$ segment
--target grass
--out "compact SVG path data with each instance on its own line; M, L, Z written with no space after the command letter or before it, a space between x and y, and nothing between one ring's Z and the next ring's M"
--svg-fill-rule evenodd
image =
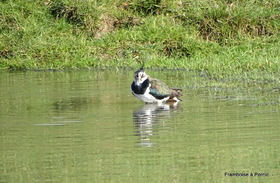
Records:
M279 73L280 63L280 30L280 4L278 0L263 1L259 0L216 0L185 0L180 1L162 0L140 0L96 1L86 0L82 1L76 0L48 0L42 1L0 0L0 68L14 70L37 69L69 69L92 68L137 68L144 60L146 68L182 68L190 70L207 72L208 74L222 77L226 75L240 74L246 72L265 72L273 74Z

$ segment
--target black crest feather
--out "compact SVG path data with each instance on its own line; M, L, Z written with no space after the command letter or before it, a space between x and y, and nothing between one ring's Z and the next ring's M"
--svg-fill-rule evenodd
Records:
M142 61L142 65L140 69L140 70L144 70L145 62L146 61Z

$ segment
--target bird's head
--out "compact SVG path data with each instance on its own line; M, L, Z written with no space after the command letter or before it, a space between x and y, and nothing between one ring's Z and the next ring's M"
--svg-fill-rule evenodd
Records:
M138 70L134 73L134 81L137 83L142 83L147 79L148 79L149 76L144 72L143 68L142 68Z

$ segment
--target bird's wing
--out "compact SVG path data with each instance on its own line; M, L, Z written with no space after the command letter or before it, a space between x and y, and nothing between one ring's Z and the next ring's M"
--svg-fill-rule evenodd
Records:
M153 96L158 99L163 99L169 96L170 96L171 92L170 88L163 82L159 80L151 78L149 78L150 84L150 91L149 93Z

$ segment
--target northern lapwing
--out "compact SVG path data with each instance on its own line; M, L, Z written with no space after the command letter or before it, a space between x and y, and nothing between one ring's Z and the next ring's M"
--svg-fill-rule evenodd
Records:
M170 88L163 82L157 79L152 78L145 73L143 69L144 68L141 68L134 73L134 80L132 84L131 83L131 88L132 94L141 100L147 103L152 103L173 102L177 102L182 101L178 98L183 95L181 94L182 90L180 89L176 89Z

